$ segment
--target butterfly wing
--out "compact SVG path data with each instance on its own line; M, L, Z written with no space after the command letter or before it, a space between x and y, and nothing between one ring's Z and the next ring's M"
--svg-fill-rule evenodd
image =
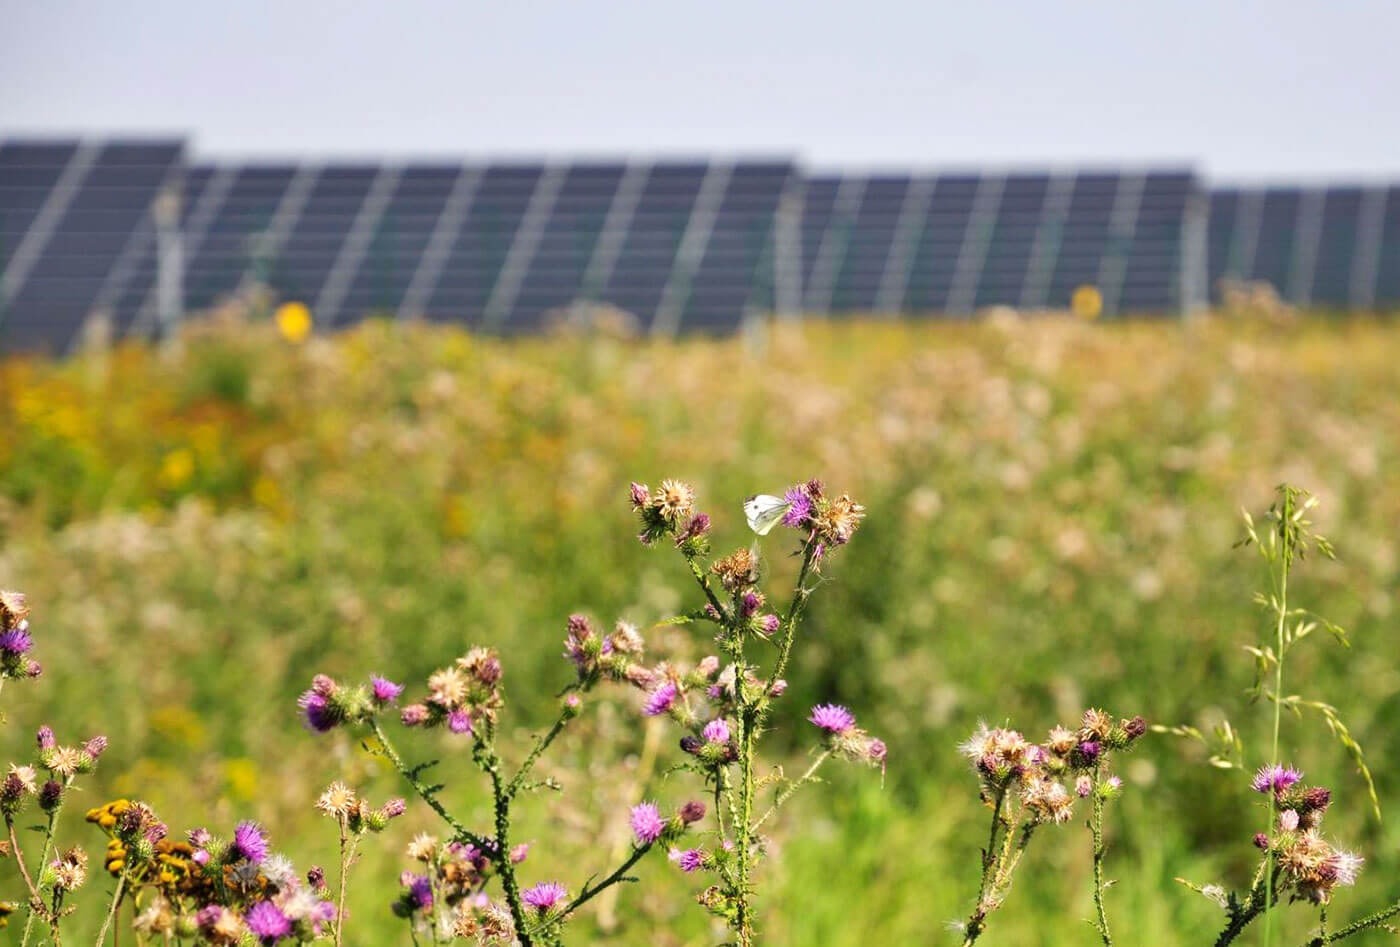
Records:
M747 499L744 504L744 510L748 524L751 530L760 536L767 535L789 510L792 504L782 498L770 495L756 495Z

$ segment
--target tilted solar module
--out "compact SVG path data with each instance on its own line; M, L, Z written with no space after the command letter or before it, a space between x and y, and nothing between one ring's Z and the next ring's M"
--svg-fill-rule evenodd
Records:
M1400 186L1392 186L1388 189L1382 215L1374 296L1375 304L1381 306L1400 306Z
M939 313L947 311L962 248L968 240L973 211L981 183L981 176L968 174L944 174L934 180L925 218L915 230L907 277L904 310L915 313Z
M185 306L194 311L203 310L227 300L252 278L270 266L266 238L298 169L295 165L258 164L237 168L198 245L187 247L184 280Z
M995 219L978 267L973 305L978 308L997 305L1017 306L1022 299L1051 181L1049 174L1015 174L1007 177L1000 186Z
M0 141L0 274L3 272L62 175L78 151L78 143L74 141L32 142L21 141Z
M27 237L40 233L42 245L32 264L20 278L11 278L18 253L7 264L3 328L6 347L67 351L103 294L116 267L132 262L142 228L151 226L151 208L160 190L178 178L182 165L183 143L175 141L111 141L96 147L80 145L65 170L71 170L88 153L91 157L84 171L67 182L61 177L51 189L53 219L46 224L42 212L31 221Z

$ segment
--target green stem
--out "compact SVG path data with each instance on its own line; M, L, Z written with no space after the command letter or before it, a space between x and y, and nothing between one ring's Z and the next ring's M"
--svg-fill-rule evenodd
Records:
M127 869L124 865L108 911L103 922L96 941L96 947L102 947L106 940L107 933L111 926L119 907L123 894L127 877ZM337 944L340 941L337 935Z
M569 903L564 913L569 914L598 895L607 888L625 879L625 873L652 849L652 843L641 847L635 848L629 858L624 862L604 880L593 886L586 885L578 897Z
M505 791L512 797L517 794L531 769L543 753L565 727L574 714L570 711L564 711L547 733L537 739L534 746Z
M48 820L43 844L37 868L41 873L52 849L52 845L58 819L62 811L67 792L73 782L74 777L70 776L64 780L63 791L60 795L58 803L48 815ZM21 941L21 947L27 947L31 933L31 928L35 913L31 906L26 922ZM21 860L17 847L15 851L17 861Z
M1281 552L1283 557L1281 561L1279 597L1277 607L1275 682L1273 697L1274 709L1270 765L1278 765L1283 677L1285 624L1287 613L1287 594L1290 552L1287 546L1286 527L1287 517L1291 512L1291 507L1285 503L1280 530ZM1264 936L1264 947L1270 947L1272 936L1273 871L1266 873L1266 884L1264 910L1265 931ZM1277 813L1277 793L1269 791L1269 818L1266 833L1272 851Z
M763 689L762 696L767 697L775 681L781 677L788 664L798 622L811 592L804 585L814 560L817 546L815 542L807 542L794 593L784 624L783 637L780 642L778 655L774 668Z
M1097 926L1105 947L1111 947L1112 940L1106 913L1103 894L1103 866L1105 851L1103 828L1104 799L1100 791L1100 783L1102 772L1102 763L1096 767L1092 786L1093 804L1090 826L1093 840L1093 877L1094 899L1097 915Z
M777 796L773 805L752 827L755 832L802 786L814 780L816 771L831 755L832 751L828 749L822 752L803 774L796 780L792 782Z
M1362 932L1376 928L1391 918L1400 914L1400 901L1375 913L1337 930L1331 934L1327 934L1324 929L1318 936L1306 942L1302 947L1322 947L1326 944L1332 943ZM1325 911L1322 921L1325 927Z
M1001 827L1003 807L1007 790L1003 785L998 790L994 804L988 841L982 852L982 871L977 899L974 909L965 925L966 935L963 947L970 947L985 929L985 919L988 912L984 902L997 858L996 853L998 831Z
M510 858L509 833L510 826L509 813L510 797L502 780L499 759L492 748L485 767L492 784L495 815L497 866L506 900L522 947L534 947L526 928L524 913L513 863Z
M412 769L409 768L393 747L377 720L371 718L369 726L385 755L415 791L454 831L459 840L469 842L479 848L486 848L486 843L482 838L468 829L445 809L428 786L422 783Z

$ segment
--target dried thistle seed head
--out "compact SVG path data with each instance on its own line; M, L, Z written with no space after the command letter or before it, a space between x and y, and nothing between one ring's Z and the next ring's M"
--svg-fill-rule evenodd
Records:
M679 480L666 479L652 496L651 505L661 519L672 528L678 527L693 515L695 494L691 486Z
M634 625L619 619L610 638L614 650L626 655L639 656L643 653L645 645L644 640Z
M406 849L407 856L412 860L430 862L434 859L440 842L436 837L426 833L420 833L411 840Z
M502 665L495 650L482 647L474 647L464 656L458 659L456 663L457 667L486 686L494 687L502 677Z
M732 594L748 588L758 582L758 564L752 552L746 548L741 548L727 556L714 562L711 566L711 572L719 578L724 588Z
M429 691L428 702L445 711L449 711L460 707L468 697L469 682L465 673L456 666L437 670L429 677L427 682Z
M1067 756L1077 745L1079 741L1075 732L1061 726L1056 726L1049 733L1046 746L1053 753L1060 756Z
M823 544L830 546L844 545L852 538L866 512L863 506L853 501L849 495L843 494L839 497L831 501L817 500L813 522L816 535Z
M315 804L316 809L322 813L333 818L347 818L356 807L357 799L355 791L340 781L335 781L326 788L320 795Z
M1039 820L1055 823L1063 823L1072 818L1073 798L1063 785L1059 781L1042 777L1038 774L1031 773L1023 780L1021 794L1022 803L1034 813Z
M1082 728L1084 734L1093 738L1098 741L1103 741L1107 739L1114 725L1113 718L1102 709L1090 708L1083 713Z
M7 631L17 628L19 624L27 620L30 612L24 594L16 591L8 590L0 590L0 631Z

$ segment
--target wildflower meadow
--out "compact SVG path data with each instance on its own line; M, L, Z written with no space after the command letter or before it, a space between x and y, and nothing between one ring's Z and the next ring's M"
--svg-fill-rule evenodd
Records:
M262 323L193 326L171 345L0 362L0 815L0 937L17 944L823 945L890 944L1310 945L1388 943L1400 918L1400 785L1395 607L1400 598L1400 330L1386 321L1087 323L1053 317L950 325L833 324L718 341L646 342L603 334L485 340L450 328L369 323L338 335L282 334Z

